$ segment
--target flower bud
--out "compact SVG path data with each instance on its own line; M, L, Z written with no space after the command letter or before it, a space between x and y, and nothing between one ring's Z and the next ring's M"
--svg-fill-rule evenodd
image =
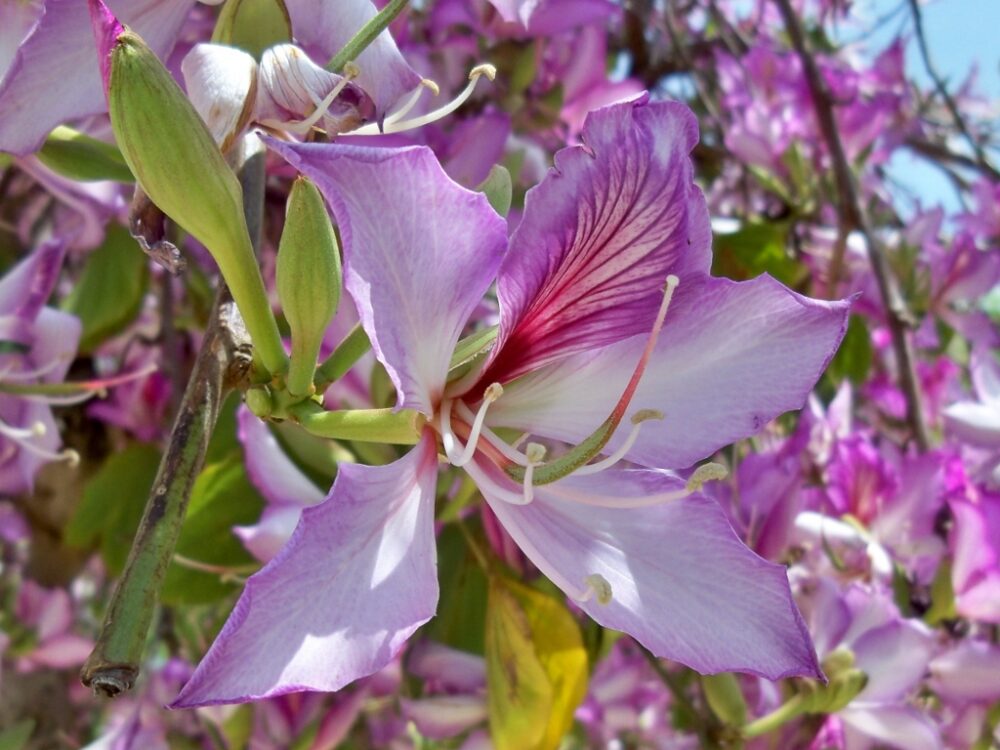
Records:
M287 381L288 391L295 396L309 396L313 389L313 376L323 336L337 309L341 292L342 274L338 244L322 197L317 188L307 179L300 177L293 186L287 203L285 224L277 257L276 282L280 301L291 330L292 348L291 363Z
M239 48L259 59L266 49L274 45L289 41L292 37L289 13L283 0L227 0L220 14L213 31L212 42Z
M244 217L242 189L199 114L161 62L140 37L121 25L100 0L89 0L115 138L128 165L146 194L161 210L202 243L213 255L245 320L249 332L265 366L273 372L284 368L285 356L267 299Z

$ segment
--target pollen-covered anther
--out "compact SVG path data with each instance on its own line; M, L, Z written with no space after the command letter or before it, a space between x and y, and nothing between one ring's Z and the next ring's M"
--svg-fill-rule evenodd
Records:
M476 65L470 72L468 85L455 98L443 106L426 114L407 120L401 119L416 105L423 88L427 88L437 95L438 91L437 84L427 79L422 80L420 85L401 108L387 117L381 124L374 123L361 127L345 135L375 135L401 132L424 126L450 115L470 98L480 78L485 77L492 81L496 76L496 67L488 63Z
M686 486L686 490L691 493L696 492L701 490L706 482L725 479L728 475L728 471L727 467L719 463L711 462L698 467L689 479Z
M573 472L574 475L588 475L600 472L613 466L626 457L638 438L641 426L644 422L654 420L661 420L665 417L660 411L652 409L642 409L635 412L630 419L633 426L625 440L619 448L606 458L595 463L586 465Z
M443 441L447 457L453 466L460 467L464 466L470 462L475 454L476 448L483 429L485 419L489 406L503 395L503 389L500 383L493 383L484 390L482 403L471 425L466 445L459 451L460 444L451 429L451 417L450 413L454 402L447 398L442 404L441 412L442 416L441 421Z
M581 603L588 601L592 598L596 598L597 603L601 605L606 605L610 603L613 597L613 593L611 585L605 577L598 573L594 573L587 576L584 580L587 587L582 596L577 597L577 601Z

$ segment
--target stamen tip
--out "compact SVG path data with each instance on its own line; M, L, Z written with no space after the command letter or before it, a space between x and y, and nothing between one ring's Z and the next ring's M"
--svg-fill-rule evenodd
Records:
M537 464L543 461L547 452L546 446L532 442L526 445L525 455L530 464Z
M62 454L62 458L72 467L77 467L80 463L80 455L76 450L70 449L66 449Z
M638 425L645 421L656 420L662 420L665 418L663 413L661 411L653 409L642 409L635 412L630 418L632 425Z
M486 76L491 81L495 81L497 70L494 65L488 63L484 63L474 67L470 72L469 79L471 81L475 80L481 76Z
M679 284L679 279L675 274L671 274L666 277L666 285L667 289L671 291L675 289Z
M688 480L686 488L689 492L695 492L701 490L704 484L709 481L713 481L725 479L728 475L728 471L727 467L720 463L710 462L699 466Z
M421 79L420 85L426 88L435 96L440 95L440 88L438 84L434 81L430 79Z
M342 77L352 80L361 74L359 66L354 61L349 61L343 66L342 73Z
M47 431L46 425L41 421L37 421L32 424L31 429L32 434L36 436L40 437L45 435Z
M599 605L606 605L610 603L613 597L613 593L611 585L606 578L597 573L586 576L585 581L588 587L594 594Z
M484 401L491 403L499 399L503 393L503 388L501 384L496 381L485 389L483 397Z

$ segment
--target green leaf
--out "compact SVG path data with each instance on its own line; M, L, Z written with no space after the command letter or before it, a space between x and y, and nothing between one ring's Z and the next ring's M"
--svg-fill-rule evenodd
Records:
M0 750L21 750L26 747L35 728L35 721L29 718L20 721L6 729L0 731Z
M247 478L241 452L234 452L225 459L205 467L195 482L176 552L182 558L198 565L219 568L214 572L196 569L175 560L168 570L162 594L164 604L183 605L210 603L237 591L241 581L235 576L249 574L258 566L232 531L232 526L253 524L259 517L264 502Z
M87 181L110 180L126 183L134 182L134 177L117 147L113 145L79 132L67 126L59 126L51 132L37 155L41 162L56 173L75 181Z
M952 579L952 566L950 560L946 559L940 563L931 586L931 605L924 615L924 619L929 625L934 626L945 620L954 619L957 615Z
M828 369L829 374L839 383L846 378L856 385L862 384L866 379L872 363L873 351L867 326L863 318L858 315L851 315L846 333L842 342Z
M786 251L788 225L782 222L746 223L736 232L715 234L713 242L714 249L712 274L738 280L747 280L766 272L786 285L794 285L803 273L803 269Z
M122 330L134 320L140 309L147 286L149 276L147 258L125 228L115 224L110 224L104 244L89 255L81 277L63 304L63 309L79 317L83 328L80 349L83 353L90 353L101 343Z
M562 602L513 581L494 578L490 583L486 635L486 651L490 729L494 745L500 750L555 750L572 725L574 711L585 695L587 684L587 658L578 624Z
M159 465L160 452L151 445L133 443L120 452L111 454L100 469L86 484L81 502L65 531L65 541L72 546L84 548L99 544L102 558L110 573L116 577L122 571Z
M431 639L460 650L478 654L484 653L484 633L486 622L488 582L486 576L469 550L465 539L455 524L449 524L442 531L438 539L438 566L440 601L436 617L426 626Z
M502 217L506 217L510 209L512 198L512 182L510 174L504 166L496 164L491 167L489 174L476 188L477 192L484 193L493 209Z

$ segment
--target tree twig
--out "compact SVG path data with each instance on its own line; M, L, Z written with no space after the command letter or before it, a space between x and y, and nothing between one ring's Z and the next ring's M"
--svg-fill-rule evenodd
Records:
M250 340L241 316L222 279L205 336L191 374L123 573L109 604L95 648L81 670L82 683L105 697L114 697L131 689L139 672L146 640L166 573L174 554L193 486L201 469L222 402L230 390L243 384L248 374L252 359ZM255 246L259 245L262 186L264 175L263 154L250 159L241 172L248 223Z
M841 140L834 112L832 99L814 58L807 47L802 26L789 0L774 0L782 16L793 46L800 59L811 94L819 126L831 159L837 190L837 205L841 231L858 231L865 239L871 266L886 310L886 317L892 340L900 384L906 400L907 420L917 445L924 451L929 447L929 439L923 416L920 391L915 368L912 345L907 329L914 324L893 277L884 248L869 226L865 208L859 196L854 177ZM831 263L831 290L835 289L834 267Z

